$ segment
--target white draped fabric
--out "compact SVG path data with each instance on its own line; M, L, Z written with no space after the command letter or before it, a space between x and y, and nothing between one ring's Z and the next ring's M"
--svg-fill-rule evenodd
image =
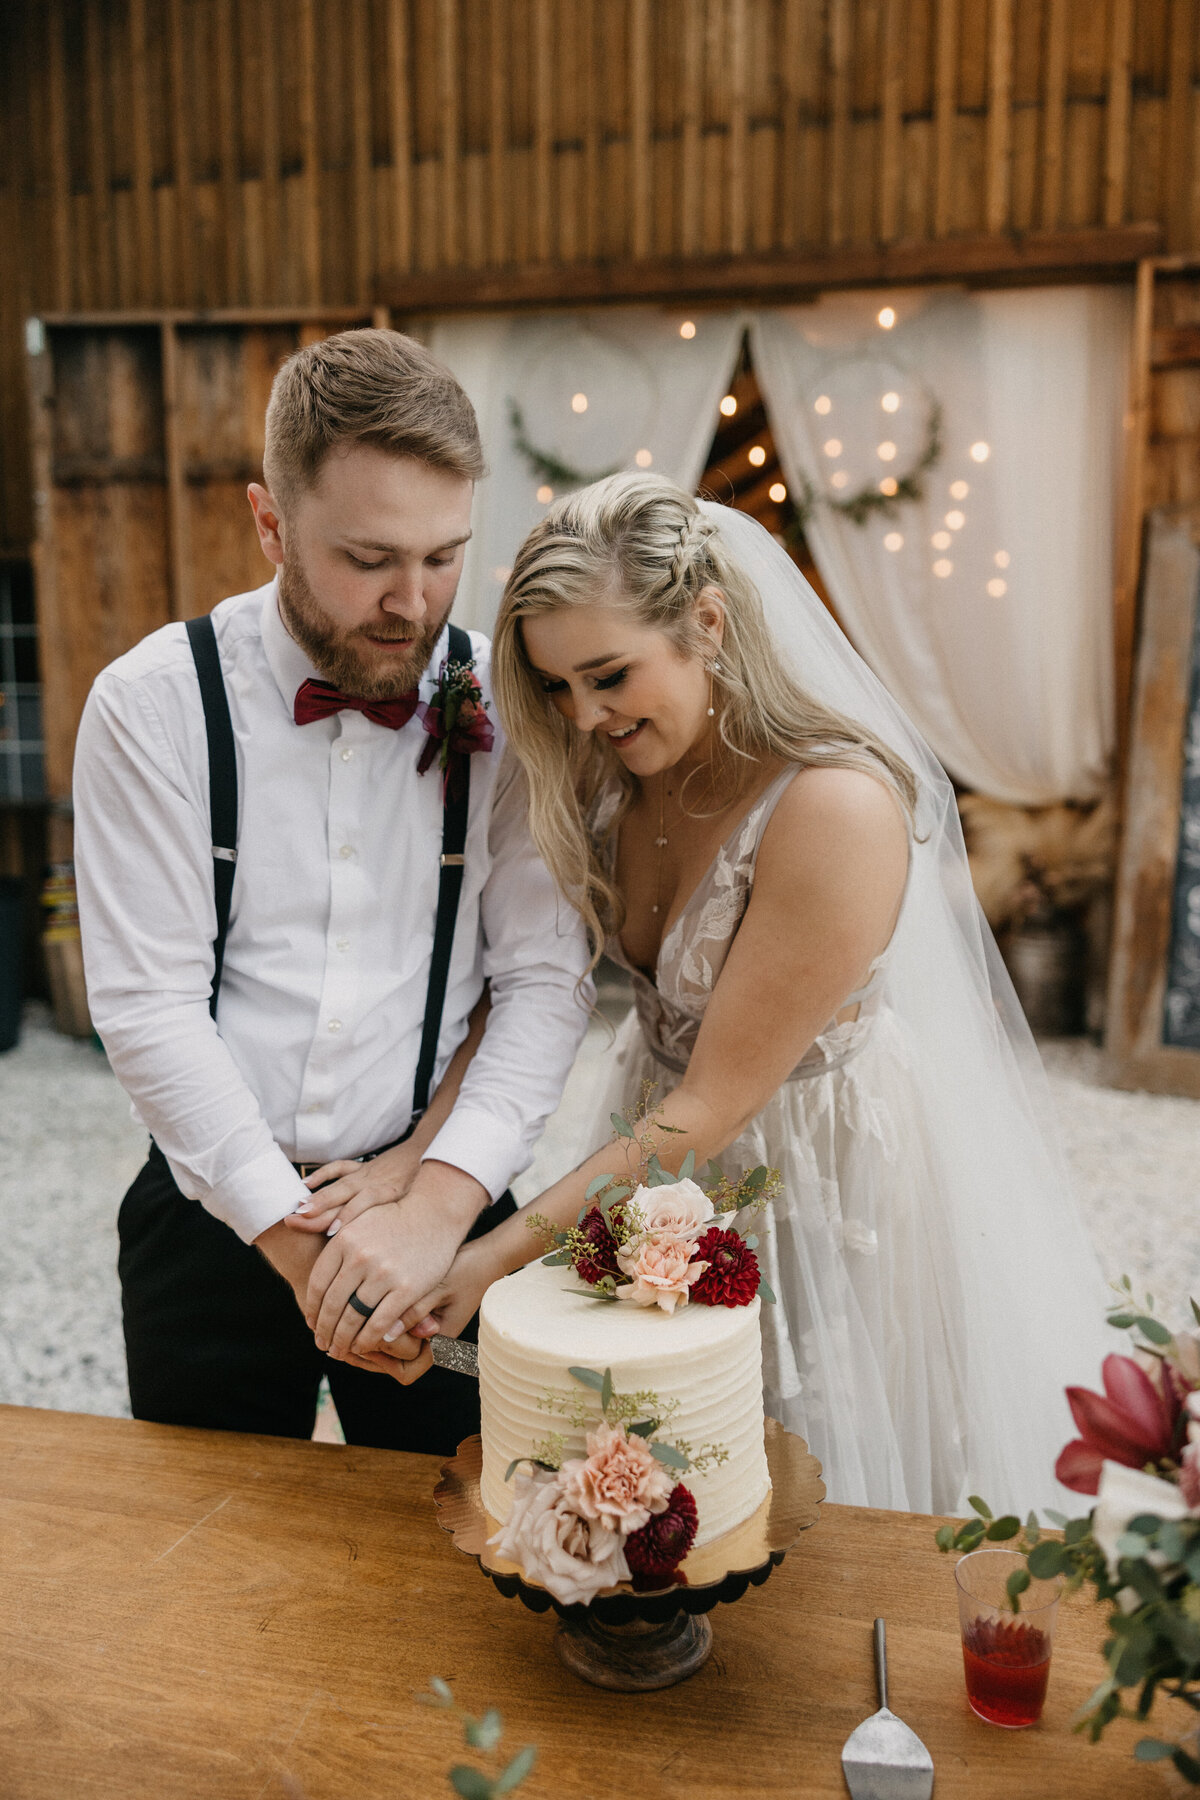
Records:
M812 305L757 313L751 323L753 357L792 494L816 496L805 534L840 618L863 656L959 782L995 798L1024 806L1096 795L1107 779L1114 727L1111 615L1113 538L1131 321L1131 299L1121 290L1076 288L966 294L947 290L827 295ZM829 504L909 474L928 447L935 411L940 417L941 455L921 478L923 498L900 503L892 519L873 511L859 524ZM888 329L878 321L886 300L894 321Z
M515 401L526 442L539 452L593 478L621 467L649 466L692 490L701 476L747 322L741 312L689 314L656 308L619 308L528 316L471 316L436 320L428 337L430 348L459 378L477 410L489 475L480 487L455 619L468 627L490 632L503 585L517 548L544 511L549 498L567 485L534 470L518 446L510 409ZM695 333L683 338L679 326L691 317Z

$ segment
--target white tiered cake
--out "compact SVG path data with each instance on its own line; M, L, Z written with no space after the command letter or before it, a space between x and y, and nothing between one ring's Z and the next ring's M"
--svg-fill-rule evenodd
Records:
M770 1488L764 1445L759 1299L734 1307L691 1304L670 1313L624 1301L605 1302L576 1290L570 1269L534 1263L489 1287L481 1305L479 1336L483 1505L496 1522L503 1525L512 1507L513 1485L504 1481L507 1469L555 1430L566 1433L566 1456L587 1456L584 1435L537 1403L551 1394L573 1399L580 1391L567 1372L570 1365L610 1372L618 1394L650 1391L677 1404L667 1434L673 1442L690 1444L694 1455L713 1443L727 1452L726 1459L685 1477L698 1505L697 1547L720 1536L756 1512ZM597 1423L600 1418L599 1396L585 1393Z

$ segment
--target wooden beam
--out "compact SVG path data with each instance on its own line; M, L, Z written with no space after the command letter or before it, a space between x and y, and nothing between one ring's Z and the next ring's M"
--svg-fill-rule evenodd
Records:
M554 206L554 113L552 27L549 0L534 0L532 56L533 116L533 245L536 260L548 262L553 259L555 251L552 228L556 210Z
M1149 257L1138 265L1133 338L1131 350L1129 403L1125 420L1122 489L1118 521L1113 611L1114 651L1114 702L1116 710L1118 775L1122 786L1128 759L1137 608L1145 505L1145 472L1150 426L1151 398L1151 361L1156 263Z
M1066 69L1069 22L1069 0L1048 0L1044 56L1042 115L1042 142L1041 151L1042 177L1040 223L1043 230L1052 231L1058 226L1062 205L1065 115Z
M87 293L90 305L114 304L118 297L115 286L108 152L109 142L101 28L101 0L88 0L84 21L84 48L86 79L87 154L92 226L92 268Z
M1011 207L1011 141L1013 0L991 0L988 64L988 99L986 149L985 227L990 232L1001 232L1009 222Z
M167 500L169 608L172 619L187 619L192 615L191 566L188 526L187 498L180 413L177 327L169 321L161 325L161 346Z
M958 0L936 0L936 38L934 88L934 188L933 236L944 237L951 231L953 222L954 181L957 122Z
M352 118L352 196L354 232L353 298L361 304L369 300L374 262L374 237L373 224L374 202L371 136L371 107L372 73L370 64L368 0L354 0L349 22Z
M140 308L78 312L48 312L38 315L45 326L60 329L78 328L91 329L108 327L173 324L202 326L295 324L300 321L312 321L336 326L371 322L372 308L355 306L303 306L271 305L273 306L199 309L165 308Z
M452 267L458 262L460 249L458 39L458 0L438 0L437 39L439 116L438 134L440 161L439 203L440 209L440 253L445 263Z
M830 0L829 23L829 104L827 206L827 241L832 248L841 247L848 234L848 198L851 116L851 79L852 33L851 0Z
M138 304L153 305L161 292L155 274L156 261L154 251L154 206L148 109L149 74L148 70L144 0L129 0L128 12L134 205L134 237L136 268L135 288Z
M680 172L678 189L679 211L678 241L682 256L694 256L699 245L703 48L703 6L693 3L684 9L682 46L683 74L681 98ZM782 78L786 93L787 75L786 64Z
M413 223L410 82L410 46L406 0L389 0L387 19L387 99L391 164L392 236L390 256L386 259L391 266L402 273L411 268L413 261Z
M47 85L50 182L51 239L53 248L53 289L58 304L66 309L72 302L72 266L70 218L70 186L66 131L66 77L64 63L62 6L53 5L45 10L44 20L48 38L48 81Z
M745 250L747 239L748 140L747 35L746 0L728 0L727 43L730 117L725 165L726 187L726 249L733 255Z
M601 73L602 59L598 29L597 10L608 0L581 0L583 11L582 37L584 42L583 73L585 88L582 120L583 146L582 199L583 212L581 240L584 257L598 258L602 251L602 172ZM493 0L493 6L498 7L502 0ZM502 255L492 260L504 262Z
M1103 192L1103 223L1110 228L1124 220L1126 202L1130 105L1130 78L1132 47L1133 0L1112 0L1112 13L1106 105Z
M316 61L314 0L294 0L295 51L299 65L299 114L303 219L303 277L306 299L316 303L321 291L321 202L316 100Z
M629 0L629 43L627 72L630 120L628 147L629 186L631 202L630 252L634 258L648 257L650 250L650 79L649 0Z
M272 26L275 0L258 0L257 25L260 32L261 84L259 99L261 139L262 253L267 289L279 297L284 279L282 260L282 191L280 160L280 114L279 97L280 45Z
M170 128L175 197L176 263L176 287L172 298L179 304L194 303L197 295L193 189L188 125L191 98L186 76L183 0L169 0L167 33L170 76Z
M800 296L834 287L942 280L1034 279L1057 273L1086 280L1089 274L1132 272L1142 257L1154 253L1162 233L1151 223L1107 231L1096 228L1048 233L986 235L881 247L868 246L794 255L624 261L433 272L381 284L377 299L399 312L645 301L722 300L776 295Z
M905 13L904 0L884 0L881 40L879 152L878 161L878 229L880 241L885 244L893 243L900 233L900 210L902 187L902 161L904 54L903 28Z
M1166 127L1163 154L1166 225L1169 247L1174 250L1191 249L1189 237L1194 131L1193 108L1193 62L1195 54L1195 0L1170 0L1167 30L1168 54L1168 77L1166 103Z
M215 13L216 59L215 81L219 131L219 180L221 232L223 263L222 296L229 304L240 298L242 222L239 140L239 122L235 103L238 72L235 65L232 0L219 0Z

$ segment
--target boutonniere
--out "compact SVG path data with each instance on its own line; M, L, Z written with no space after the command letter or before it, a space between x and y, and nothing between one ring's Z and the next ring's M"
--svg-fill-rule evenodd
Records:
M443 772L444 797L453 798L465 771L465 758L478 752L490 752L494 743L494 729L486 715L489 703L484 700L473 662L446 659L440 667L436 693L431 703L421 703L418 709L428 738L418 763L419 773L425 773L436 761Z

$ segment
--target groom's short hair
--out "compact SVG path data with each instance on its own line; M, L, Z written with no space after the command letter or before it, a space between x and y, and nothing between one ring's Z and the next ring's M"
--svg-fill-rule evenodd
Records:
M304 347L287 358L275 376L267 409L263 466L266 483L277 503L284 508L315 482L326 458L336 447L366 444L476 481L485 473L478 424L470 400L452 373L418 342L394 330L367 328L341 332Z

